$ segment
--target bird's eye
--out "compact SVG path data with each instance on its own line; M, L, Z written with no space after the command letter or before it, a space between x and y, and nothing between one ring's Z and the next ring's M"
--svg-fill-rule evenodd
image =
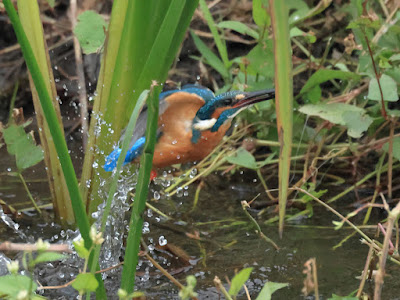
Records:
M224 99L224 103L223 101L224 105L228 105L226 106L231 105L232 105L232 99L230 98L226 99Z

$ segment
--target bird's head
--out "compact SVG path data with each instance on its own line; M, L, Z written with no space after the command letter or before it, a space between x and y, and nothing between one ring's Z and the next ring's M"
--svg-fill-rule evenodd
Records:
M272 99L275 97L275 89L270 89L268 90L264 90L253 92L248 92L232 91L218 95L208 101L199 109L193 122L193 133L192 142L196 143L201 135L201 131L209 130L212 132L218 131L219 127L228 121L232 120L239 112L256 103Z

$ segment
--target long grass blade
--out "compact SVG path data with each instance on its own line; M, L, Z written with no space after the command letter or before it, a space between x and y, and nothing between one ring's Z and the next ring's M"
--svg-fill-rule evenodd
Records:
M133 292L136 268L138 261L138 253L139 249L143 223L143 211L144 211L147 198L154 151L156 140L156 134L158 126L158 106L159 102L158 98L161 90L160 86L153 86L152 92L147 102L148 104L148 114L146 136L146 142L140 163L141 165L138 180L136 187L136 193L133 205L130 223L124 262L124 266L122 274L121 288L125 290L129 293Z
M199 0L200 8L206 20L215 42L219 53L224 64L227 70L230 66L230 62L228 56L226 45L224 41L221 37L218 31L218 29L210 12L207 5L205 0Z
M274 36L275 68L275 78L277 122L277 126L280 146L279 165L279 231L281 238L283 231L285 214L288 192L290 169L290 162L292 143L293 109L293 97L291 52L288 17L288 10L284 1L278 1L270 0L271 19Z
M62 223L74 224L74 216L68 191L55 146L51 136L49 127L44 117L40 102L39 97L31 76L29 80L38 123L41 145L44 150L44 155L47 175L55 213ZM37 1L30 1L18 0L18 10L20 19L39 66L42 75L44 79L47 91L51 95L52 103L56 113L59 124L61 124L61 115L56 92L55 83L46 44L44 38L38 3ZM63 127L62 126L61 131L64 136Z
M6 10L12 24L22 51L25 60L38 93L43 112L49 127L61 165L67 185L76 221L81 234L85 242L85 248L90 249L92 242L89 233L89 221L86 215L84 207L79 190L78 183L76 176L64 137L55 111L52 104L51 98L32 49L27 38L17 13L10 0L3 0ZM99 287L97 290L97 296L102 299L106 299L104 286L100 275L95 276L99 282Z
M72 201L77 223L83 237L90 248L89 226L89 222L86 216L82 200L79 192L77 179L73 167L71 159L69 155L67 146L63 136L57 116L54 110L50 96L46 87L46 85L35 57L18 16L10 0L4 0L3 2L12 24L21 47L22 52L38 93L39 97L46 120L49 126L64 174L68 183L67 187Z

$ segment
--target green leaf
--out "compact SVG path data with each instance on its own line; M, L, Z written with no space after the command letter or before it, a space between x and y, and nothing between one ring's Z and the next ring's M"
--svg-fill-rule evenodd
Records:
M59 260L66 258L66 256L62 254L55 252L45 252L40 254L34 259L33 263L35 265L39 263L48 262Z
M239 148L233 155L227 157L228 162L236 165L250 169L256 169L259 167L258 166L254 157L252 154L243 148Z
M371 117L363 112L357 112L345 111L342 115L346 127L348 127L348 135L354 138L359 138L361 137L363 132L367 131L370 125L372 124L373 120Z
M246 57L250 63L248 67L248 72L254 75L259 74L264 76L268 78L273 78L275 73L274 72L274 64L273 45L272 40L267 40L257 45L250 51Z
M356 80L360 80L361 76L355 73L351 72L346 72L337 70L321 69L320 69L311 76L303 87L300 93L304 93L308 91L315 86L332 79L348 80L352 79Z
M339 296L334 294L333 293L331 298L328 298L328 300L355 300L359 299L358 297L346 296Z
M0 295L7 295L13 298L14 299L16 298L19 292L24 290L29 291L30 286L32 285L32 291L35 291L37 288L37 284L34 282L28 277L24 275L6 275L0 277Z
M393 102L397 101L399 99L398 94L397 85L394 79L386 74L382 74L382 75L379 80L382 89L383 97L384 101L388 101ZM381 100L381 96L378 83L376 78L373 78L370 80L368 94L368 99L373 100L379 101Z
M367 115L363 109L356 106L342 103L333 103L329 104L322 104L312 105L314 104L305 105L298 110L303 113L308 115L317 116L328 121L332 123L346 126L348 129L348 135L352 137L357 138L361 137L362 132L366 131L373 121L372 118Z
M4 139L7 145L7 149L10 155L15 155L17 167L21 171L30 167L40 162L43 158L43 152L40 146L36 146L34 141L31 135L26 133L23 126L11 125L3 130Z
M250 27L243 23L238 21L223 21L219 23L218 26L220 28L230 29L238 32L244 35L248 35L254 38L254 39L258 39L259 38L259 34L254 30L250 28Z
M73 288L80 292L93 292L97 289L98 285L98 283L93 273L81 273L79 274L78 274L75 280L72 284Z
M270 282L266 282L261 291L257 297L256 300L270 300L274 292L289 285L288 283L280 283L272 282L268 281Z
M308 33L305 32L301 30L297 27L294 27L290 29L290 37L303 37L307 39L309 43L315 43L316 41L316 36L312 34Z
M51 8L54 8L55 6L55 0L47 0L48 3Z
M268 5L268 1L264 0L253 0L253 11L252 9L253 17L254 21L259 28L262 29L266 27L269 27L271 22L269 14L267 12Z
M233 277L231 284L231 286L229 290L229 294L232 296L236 296L239 292L247 280L248 280L253 269L252 267L248 268L243 269Z
M397 137L393 139L393 157L400 161L400 137ZM384 144L382 148L384 151L388 152L389 148L389 142L388 142Z
M78 39L83 51L85 54L96 53L103 45L106 37L105 32L107 28L107 24L101 16L93 11L89 10L84 12L78 16L78 22L74 30L74 34Z
M315 104L320 102L322 92L320 87L319 85L315 85L314 87L310 89L307 93L307 100L310 100L311 103Z
M196 46L199 51L206 60L207 65L208 64L218 72L225 78L229 78L229 73L224 64L207 46L199 37L192 32L191 31L191 35Z
M75 251L77 252L78 256L84 259L86 259L88 258L90 253L85 247L84 242L76 241L73 242L73 243Z

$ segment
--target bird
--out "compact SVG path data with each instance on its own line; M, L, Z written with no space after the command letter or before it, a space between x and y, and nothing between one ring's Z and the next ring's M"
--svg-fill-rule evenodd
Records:
M175 164L199 161L206 157L221 141L230 127L232 119L243 110L256 103L275 98L275 89L267 89L253 92L231 91L216 95L209 89L197 84L188 84L179 89L162 92L159 97L159 113L157 139L153 157L153 169L163 168ZM145 106L138 118L124 162L124 165L137 160L143 150L145 143L145 135L147 116L147 110ZM117 146L105 159L104 170L108 172L113 171L116 167L121 151ZM125 132L122 133L119 144L123 141Z

